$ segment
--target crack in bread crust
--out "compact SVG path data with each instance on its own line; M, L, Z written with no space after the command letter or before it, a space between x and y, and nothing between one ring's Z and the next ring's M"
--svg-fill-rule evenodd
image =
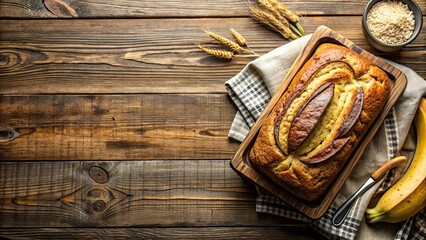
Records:
M339 172L360 140L381 110L389 95L390 81L385 72L376 66L367 59L347 48L333 44L321 44L313 55L296 75L287 89L263 123L256 140L251 150L249 159L252 164L264 174L288 191L302 199L309 201L315 200L322 196ZM317 122L311 133L296 151L289 151L288 141L291 125L312 94L323 85L330 82L334 84L334 93L322 116L318 117ZM338 139L342 139L337 142L341 148L334 151L332 155L317 163L305 162L301 160L315 157L334 143ZM360 98L360 91L362 91L362 102ZM298 120L303 124L303 119Z

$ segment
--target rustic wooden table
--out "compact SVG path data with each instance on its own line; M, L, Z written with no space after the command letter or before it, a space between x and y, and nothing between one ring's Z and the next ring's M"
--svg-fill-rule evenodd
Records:
M262 54L288 42L276 34L250 20L246 1L237 0L113 1L91 0L0 0L0 176L0 236L11 238L125 238L197 238L214 239L247 238L290 239L294 238L317 239L322 237L304 223L255 213L255 189L239 177L229 166L229 161L239 144L229 140L227 134L236 110L225 91L223 83L241 70L250 59L238 59L231 62L218 60L199 51L194 44L209 40L201 29L207 28L224 35L229 35L228 27L232 27L246 36L252 48ZM314 0L288 0L288 7L306 16L302 21L308 34L323 23L367 50L410 67L426 79L426 33L424 29L416 41L397 54L378 53L368 45L361 32L361 15L367 0L318 1ZM425 14L426 1L418 0Z

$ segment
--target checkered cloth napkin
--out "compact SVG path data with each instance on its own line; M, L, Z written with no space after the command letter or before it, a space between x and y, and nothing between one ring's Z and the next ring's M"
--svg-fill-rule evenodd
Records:
M353 173L346 182L333 203L324 216L316 220L310 219L292 208L273 195L262 189L257 188L259 194L256 201L256 212L268 213L306 222L323 235L332 239L355 239L363 220L364 213L370 199L376 191L382 191L388 188L398 177L395 170L391 170L381 182L375 185L359 198L353 205L343 224L337 228L331 224L331 219L337 208L359 188L372 172L390 159L394 157L406 139L413 138L409 133L409 129L421 96L426 96L426 82L412 70L398 64L389 62L406 74L408 81L408 86L394 107L389 113L375 137L368 146ZM280 83L298 55L312 36L308 35L276 49L251 62L238 74L225 83L225 87L238 110L229 132L229 137L239 141L243 141L248 132L267 104ZM425 219L426 211L422 212L411 218L402 225L398 225L399 229L397 233L386 237L398 239L424 239L426 235Z

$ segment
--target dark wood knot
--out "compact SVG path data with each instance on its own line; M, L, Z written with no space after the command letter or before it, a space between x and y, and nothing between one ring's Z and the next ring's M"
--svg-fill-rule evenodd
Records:
M6 66L10 61L10 57L6 55L0 55L0 66Z
M0 130L0 138L3 139L12 139L10 138L14 137L14 131L6 130Z
M101 200L95 200L97 201L93 202L91 206L94 211L97 212L102 212L106 209L106 205L105 201Z
M36 130L33 128L19 128L15 129L11 127L0 127L0 143L3 142L8 142L13 140L19 137L24 135L28 135L34 132Z
M111 188L107 188L99 185L97 186L92 186L86 189L84 194L82 204L83 202L83 207L89 214L96 213L101 213L107 210L107 209L128 197L129 195L118 190Z
M95 181L102 184L107 182L108 180L108 172L104 169L100 167L96 166L93 166L89 168L89 176Z
M13 71L14 69L16 72L16 68L19 68L24 67L31 63L33 58L35 58L42 55L36 54L30 51L25 50L9 49L0 49L0 69L5 70Z

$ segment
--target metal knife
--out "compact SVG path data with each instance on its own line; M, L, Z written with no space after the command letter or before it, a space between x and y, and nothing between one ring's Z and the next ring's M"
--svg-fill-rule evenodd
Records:
M342 204L336 212L331 221L334 226L340 226L343 222L347 215L352 205L358 197L364 193L378 181L382 177L391 169L404 163L408 160L405 156L399 156L390 160L384 164L378 169L373 173L371 174L369 179L343 204Z

